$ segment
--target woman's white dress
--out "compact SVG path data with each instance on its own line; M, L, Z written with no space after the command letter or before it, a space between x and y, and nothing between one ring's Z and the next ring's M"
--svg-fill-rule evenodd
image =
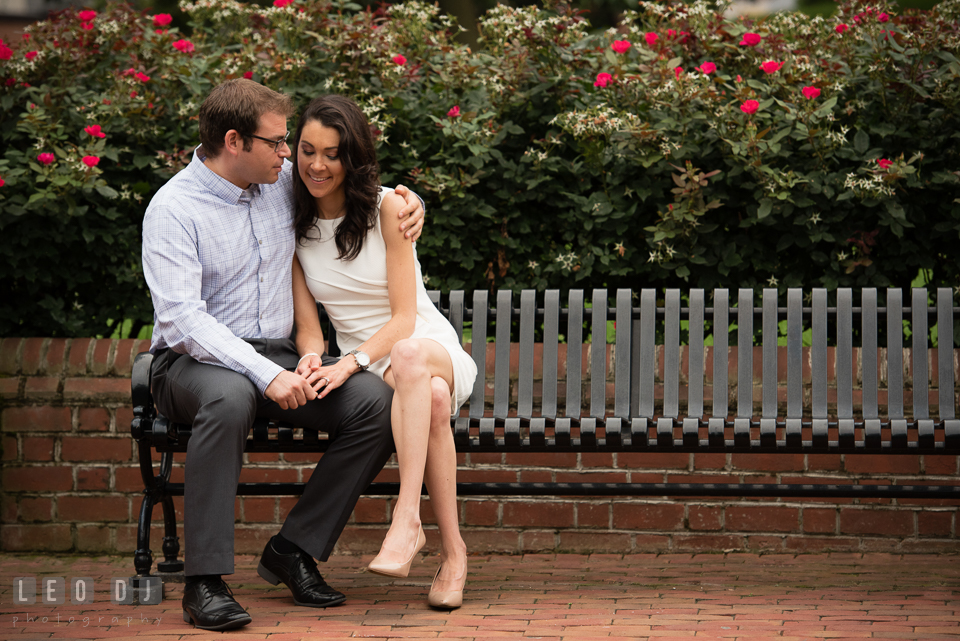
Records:
M341 218L330 220L316 219L320 240L314 230L297 245L296 252L305 275L307 285L314 298L323 305L337 332L337 342L343 354L361 346L392 318L388 294L386 246L382 236L378 211L375 227L366 235L360 254L351 261L339 260L334 235ZM417 320L412 338L431 339L443 346L450 356L454 375L454 389L451 394L451 413L455 414L471 394L477 372L473 359L464 351L454 328L429 299L423 283L421 269L414 244L415 277L417 282ZM382 377L391 361L389 354L370 365L369 370ZM380 200L392 189L381 187Z

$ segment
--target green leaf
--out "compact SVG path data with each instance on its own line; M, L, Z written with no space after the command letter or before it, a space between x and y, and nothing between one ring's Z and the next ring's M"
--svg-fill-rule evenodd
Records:
M857 152L862 155L869 149L870 139L869 135L863 130L858 130L854 137L854 147Z
M770 215L771 211L772 211L773 201L768 198L763 198L760 203L757 214L758 219L762 220L763 219Z

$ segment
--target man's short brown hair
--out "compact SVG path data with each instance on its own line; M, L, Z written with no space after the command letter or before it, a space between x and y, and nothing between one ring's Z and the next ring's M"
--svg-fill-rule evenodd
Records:
M260 117L267 113L276 113L288 118L293 114L292 99L251 80L241 78L228 80L214 88L202 104L199 114L199 127L200 141L206 155L212 158L218 156L222 150L226 133L233 128L244 138L244 150L249 151L253 141L251 137L258 129Z

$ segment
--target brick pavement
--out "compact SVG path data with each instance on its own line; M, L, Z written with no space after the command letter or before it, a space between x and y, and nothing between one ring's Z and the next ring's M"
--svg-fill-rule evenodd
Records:
M249 610L255 621L240 631L225 633L236 639L268 639L276 641L306 638L425 639L445 638L472 639L618 640L669 637L716 639L960 639L960 555L834 554L818 555L688 554L656 555L541 555L472 557L464 607L449 614L430 610L424 600L437 563L434 556L417 563L407 580L391 580L361 570L370 557L338 556L320 568L328 580L349 596L345 604L323 612L294 606L285 588L269 586L255 574L256 556L238 556L237 573L230 582L239 601ZM200 639L221 634L197 631L183 622L179 602L183 586L169 583L163 604L137 607L111 604L107 596L110 577L128 575L133 565L128 557L35 556L4 553L0 557L0 639ZM14 576L93 577L96 591L94 604L12 606Z

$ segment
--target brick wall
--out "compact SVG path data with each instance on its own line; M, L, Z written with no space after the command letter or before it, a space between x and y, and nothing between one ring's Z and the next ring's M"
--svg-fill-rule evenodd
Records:
M7 338L0 343L0 431L3 461L0 496L0 547L7 551L131 552L134 548L142 485L130 433L129 376L133 355L147 348L146 341L77 339ZM957 551L958 502L878 500L659 499L655 498L551 499L466 497L460 500L464 536L472 552L576 551L581 552L824 551L891 551L914 552ZM879 483L957 483L960 461L956 456L864 456L818 455L775 456L602 453L575 454L459 454L460 481L493 481L792 482L825 482L872 478ZM237 552L257 553L279 526L294 500L289 497L247 497L236 500ZM379 547L390 515L391 497L363 497L337 547L340 553L374 553ZM318 456L250 455L243 472L243 480L302 481L307 479ZM399 480L392 463L381 473L380 480ZM424 523L433 523L429 500L424 499ZM160 528L152 536L153 553L159 554ZM432 550L437 547L436 531L427 533ZM182 480L182 467L174 468L174 480Z

